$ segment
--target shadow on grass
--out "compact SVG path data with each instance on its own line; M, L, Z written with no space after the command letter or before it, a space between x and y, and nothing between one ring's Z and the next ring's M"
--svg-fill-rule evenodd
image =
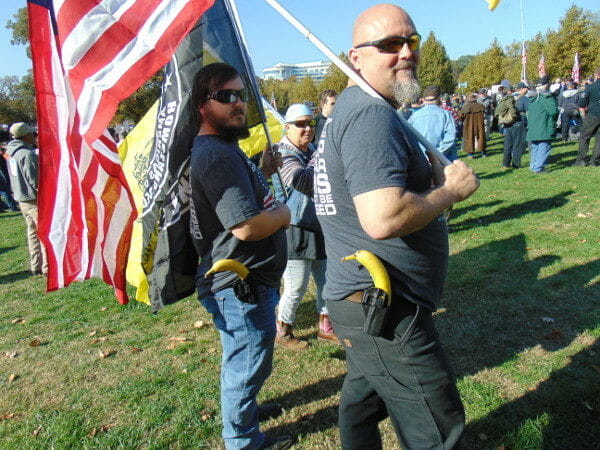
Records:
M532 200L522 203L509 206L502 208L487 216L472 218L456 223L452 220L451 225L454 232L458 232L489 225L507 220L515 219L528 214L544 212L556 208L560 207L567 203L567 197L571 195L574 191L565 191L554 196Z
M30 271L20 271L22 272L18 272L9 274L1 275L0 278L0 284L16 282L17 281L32 277L32 275Z
M600 284L587 285L600 271L600 259L564 270L549 277L539 279L541 269L559 260L559 256L547 255L530 260L527 253L527 244L524 235L520 234L507 239L497 241L451 256L447 290L443 304L446 308L446 312L436 314L436 322L443 342L453 363L458 378L478 373L482 369L498 366L512 359L525 350L539 345L547 351L555 351L569 345L569 341L586 329L597 326L598 311L594 307L594 299L600 298ZM546 324L541 317L552 317L556 323ZM551 333L556 328L561 329L559 334L551 339Z
M19 246L12 246L10 247L6 247L0 248L0 255L2 255L3 254L19 248L21 247Z
M450 216L450 220L454 220L465 213L473 211L479 208L485 208L498 205L505 202L500 200L490 201L491 202L471 204L467 206L460 208L456 208L452 209Z
M337 428L338 412L338 407L337 405L326 407L309 414L300 417L295 421L265 429L270 435L291 435L296 436L314 434L320 433L333 428ZM330 448L325 443L322 448Z
M484 433L488 438L489 448L495 448L501 445L513 448L563 449L572 448L597 448L600 444L600 428L598 424L598 412L600 408L600 383L595 382L598 376L593 366L598 360L592 355L600 353L600 346L597 339L592 346L574 355L569 365L552 373L549 378L525 395L503 405L486 416L467 425L463 444L465 448L480 448L482 443L478 436ZM537 442L531 442L534 435Z
M514 169L504 170L500 170L500 169L496 172L490 172L492 173L482 172L481 174L477 174L478 178L484 180L482 179L488 180L502 177L503 176L507 175L513 172Z

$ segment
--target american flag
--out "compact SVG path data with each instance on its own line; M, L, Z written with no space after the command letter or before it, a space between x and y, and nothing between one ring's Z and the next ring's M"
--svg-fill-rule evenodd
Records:
M38 233L47 253L49 269L46 288L50 291L69 285L72 281L98 277L114 287L117 298L122 304L127 302L125 271L130 242L131 228L136 216L134 203L122 170L116 145L106 128L121 100L129 96L148 78L167 62L183 38L214 0L28 0L29 25L37 103L40 155L38 208L39 218Z
M580 69L579 56L577 52L575 55L574 64L572 69L572 73L571 75L573 79L576 83L580 83Z
M538 74L540 78L545 76L546 74L545 59L543 53L538 64Z
M525 43L522 44L521 65L522 68L521 73L521 81L526 83L527 81L526 67L527 65L527 52L526 48Z

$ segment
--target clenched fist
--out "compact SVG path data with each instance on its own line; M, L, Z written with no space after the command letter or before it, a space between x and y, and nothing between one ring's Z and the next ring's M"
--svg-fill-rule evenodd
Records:
M444 167L444 173L445 179L443 187L455 197L455 202L463 201L474 193L478 189L480 182L473 170L460 160L456 160L451 164Z

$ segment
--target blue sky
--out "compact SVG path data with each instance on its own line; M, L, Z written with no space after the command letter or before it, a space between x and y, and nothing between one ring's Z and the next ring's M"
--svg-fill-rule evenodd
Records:
M393 2L405 8L411 15L424 38L433 30L438 38L445 46L450 58L455 59L462 55L480 52L488 48L495 36L503 46L521 38L520 0L502 0L495 11L489 12L485 0L406 0L401 2ZM237 5L256 73L260 76L263 68L282 62L295 63L327 59L307 39L302 36L263 0L237 0ZM279 0L279 2L337 54L348 49L351 43L350 33L353 21L361 11L378 2L370 0ZM523 0L525 16L525 39L533 37L536 33L559 28L559 20L573 3L582 8L598 12L598 0ZM24 47L10 45L10 31L4 28L6 23L20 7L25 5L25 0L3 0L0 15L0 76L10 75L23 76L27 71L31 63L25 55Z

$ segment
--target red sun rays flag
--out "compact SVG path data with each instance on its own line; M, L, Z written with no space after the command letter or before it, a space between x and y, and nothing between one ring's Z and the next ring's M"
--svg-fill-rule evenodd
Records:
M106 128L121 100L127 97L168 61L180 42L214 0L28 0L29 27L36 94L39 137L39 189L38 198L39 216L38 233L47 253L48 267L47 290L52 291L69 285L72 281L98 277L114 287L117 298L123 304L127 302L125 274L132 225L136 215L132 197L122 170L116 145Z
M546 76L546 72L545 61L544 55L542 53L540 60L538 64L538 76L541 78L545 76Z
M572 69L572 73L571 75L574 82L579 83L580 81L580 69L579 56L577 52L575 55L574 64Z

